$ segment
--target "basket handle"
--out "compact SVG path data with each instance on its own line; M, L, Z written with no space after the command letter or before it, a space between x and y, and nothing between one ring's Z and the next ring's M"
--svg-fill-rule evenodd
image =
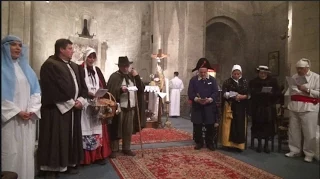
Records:
M115 103L116 101L115 97L111 94L111 93L107 92L109 96L109 100L113 100Z

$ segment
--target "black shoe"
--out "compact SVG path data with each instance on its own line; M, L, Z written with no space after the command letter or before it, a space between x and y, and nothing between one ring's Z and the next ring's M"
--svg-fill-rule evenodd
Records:
M268 139L265 139L264 150L265 153L270 153L270 149L268 147Z
M123 150L122 153L123 151L124 155L131 156L135 156L136 155L133 151L129 150Z
M212 151L215 151L215 149L214 145L207 145L207 148Z
M106 160L107 159L101 159L96 161L95 160L95 164L104 165L107 163Z
M264 147L264 152L269 154L270 153L270 149L268 147Z
M259 147L255 150L259 153L261 153L262 152L262 148L260 147Z
M68 167L66 173L71 174L78 174L79 172L78 167L77 169L77 165L76 167Z
M116 152L115 151L111 151L113 152L108 156L111 158L116 158Z
M255 150L259 153L263 152L262 151L261 140L258 140L258 148Z
M46 171L44 177L46 179L57 179L59 177L58 174L60 172L50 171Z
M200 150L203 146L203 144L195 144L197 145L193 148L196 150Z

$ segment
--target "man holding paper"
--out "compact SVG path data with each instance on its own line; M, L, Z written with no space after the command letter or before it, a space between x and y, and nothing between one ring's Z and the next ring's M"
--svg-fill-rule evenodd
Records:
M144 85L137 71L133 69L130 72L129 67L134 62L130 62L127 56L119 57L118 64L119 70L113 73L110 77L107 84L107 88L109 91L115 98L117 102L120 102L121 109L121 113L113 118L112 123L108 126L110 134L112 152L110 156L111 158L115 158L116 154L119 150L119 139L122 139L122 152L126 155L131 156L135 156L135 153L131 151L130 147L132 134L139 131L139 124L137 116L137 113L140 113L141 121L141 126L144 126L146 120L144 115L145 109L142 105L143 105L144 91ZM137 91L138 101L136 103L135 95L135 91ZM139 112L137 112L137 105L139 105Z
M198 150L202 148L203 146L202 131L202 127L204 123L206 130L205 139L206 147L211 150L215 150L213 145L214 135L214 126L218 127L217 120L218 122L217 116L218 110L216 104L218 96L218 85L217 87L216 79L208 74L208 69L212 69L209 62L206 58L200 58L194 70L198 70L199 74L197 76L193 76L189 82L188 93L189 100L193 101L192 102L191 113L191 120L193 124L195 135L194 133L194 137L196 144L195 149Z
M287 157L291 157L300 156L301 147L302 148L305 155L304 161L308 162L312 162L313 158L315 154L316 142L316 137L317 125L319 110L319 74L310 71L310 67L311 65L310 60L303 58L296 63L297 74L293 75L291 79L301 79L305 78L307 82L304 84L297 83L290 86L289 89L291 100L288 105L288 109L290 110L290 114L289 133L288 131L289 139L289 144L290 152L286 154ZM303 148L301 145L301 130L302 130L304 139L303 140Z

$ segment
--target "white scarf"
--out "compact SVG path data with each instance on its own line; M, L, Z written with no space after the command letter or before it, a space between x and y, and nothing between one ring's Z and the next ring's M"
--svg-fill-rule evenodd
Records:
M85 73L85 81L88 88L88 91L94 94L96 93L100 86L99 85L99 78L96 70L96 66L93 66L93 69L95 73L95 78L91 77L90 78L88 73L87 66L85 63L84 67Z

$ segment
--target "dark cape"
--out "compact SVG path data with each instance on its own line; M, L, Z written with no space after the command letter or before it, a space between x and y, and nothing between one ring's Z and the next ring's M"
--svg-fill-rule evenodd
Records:
M276 107L275 105L279 99L281 94L277 81L275 78L268 77L267 79L261 79L258 77L249 82L250 91L251 95L251 113L252 119L251 136L259 138L266 138L271 137L275 135L275 122L277 117L276 112ZM272 87L272 93L262 93L261 91L263 87Z
M239 144L244 143L246 140L246 119L247 103L248 105L247 100L243 100L239 102L237 101L233 98L228 98L230 99L223 98L223 106L221 107L224 107L224 103L230 103L231 105L232 114L233 118L231 122L229 141ZM228 78L223 84L222 89L222 94L226 94L224 93L227 92L233 91L243 95L249 95L249 90L247 81L243 78L239 79L239 83L236 83L232 78Z
M144 90L145 86L143 82L141 80L140 76L138 75L134 77L133 76L129 74L129 78L134 82L134 80L138 89L137 94L138 101L139 111L141 122L141 128L144 128L146 124L145 110L146 108L144 96ZM117 102L120 102L121 88L123 80L125 77L125 75L118 71L117 71L112 74L111 75L107 83L107 88L110 93L114 96ZM118 126L120 115L115 115L112 120L112 123L108 125L108 129L110 134L110 139L113 140L122 139L121 135L118 131ZM137 108L135 108L135 110L133 122L133 134L139 132L139 124L138 119Z
M83 152L81 124L81 110L73 108L64 114L60 112L55 103L62 103L75 98L75 84L67 64L59 58L55 56L51 56L42 64L40 72L40 82L42 94L41 120L39 122L39 139L38 154L39 166L48 166L52 168L66 167L71 164L79 164L83 158ZM86 98L88 93L84 80L79 71L79 66L71 61L70 65L76 76L79 92L78 97ZM74 123L72 128L72 110L74 114Z

